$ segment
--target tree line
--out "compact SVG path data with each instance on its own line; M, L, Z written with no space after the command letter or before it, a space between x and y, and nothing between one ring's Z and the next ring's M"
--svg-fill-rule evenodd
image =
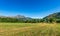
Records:
M60 19L51 18L45 19L27 19L27 20L19 18L20 19L16 18L12 18L8 17L2 18L0 16L0 22L6 22L17 23L15 22L22 23L44 23L42 22L47 23L51 23L55 22L56 23L60 23Z

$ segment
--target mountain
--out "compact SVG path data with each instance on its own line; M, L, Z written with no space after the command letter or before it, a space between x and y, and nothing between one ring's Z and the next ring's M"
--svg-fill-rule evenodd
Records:
M0 16L0 18L17 18L15 19L26 21L27 20L31 20L33 18L22 16L24 15L17 15L15 16Z
M56 12L58 13L54 13L47 16L42 19L46 22L55 22L60 23L60 12Z
M42 19L47 19L51 18L60 19L60 12L56 12L58 13L54 13L47 16Z
M21 15L16 15L18 16L14 16L14 18L18 18L17 19L26 21L27 20L31 20L33 18L23 16Z

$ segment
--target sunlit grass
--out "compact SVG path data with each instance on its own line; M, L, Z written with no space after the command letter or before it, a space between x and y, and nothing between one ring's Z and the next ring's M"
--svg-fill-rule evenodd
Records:
M0 36L60 36L60 24L47 23L0 23Z

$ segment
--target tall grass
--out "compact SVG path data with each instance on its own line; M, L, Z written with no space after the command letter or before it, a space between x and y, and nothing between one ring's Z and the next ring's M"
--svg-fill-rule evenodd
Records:
M0 26L0 36L60 36L60 24L56 24L46 23L32 23L34 24L30 23L1 23Z

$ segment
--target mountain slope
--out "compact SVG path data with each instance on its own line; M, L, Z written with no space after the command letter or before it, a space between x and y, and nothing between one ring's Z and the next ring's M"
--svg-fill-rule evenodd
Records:
M46 22L55 22L60 23L60 12L56 13L54 13L47 16L42 19Z
M54 13L47 16L42 19L46 19L53 18L60 19L60 12L56 13Z

